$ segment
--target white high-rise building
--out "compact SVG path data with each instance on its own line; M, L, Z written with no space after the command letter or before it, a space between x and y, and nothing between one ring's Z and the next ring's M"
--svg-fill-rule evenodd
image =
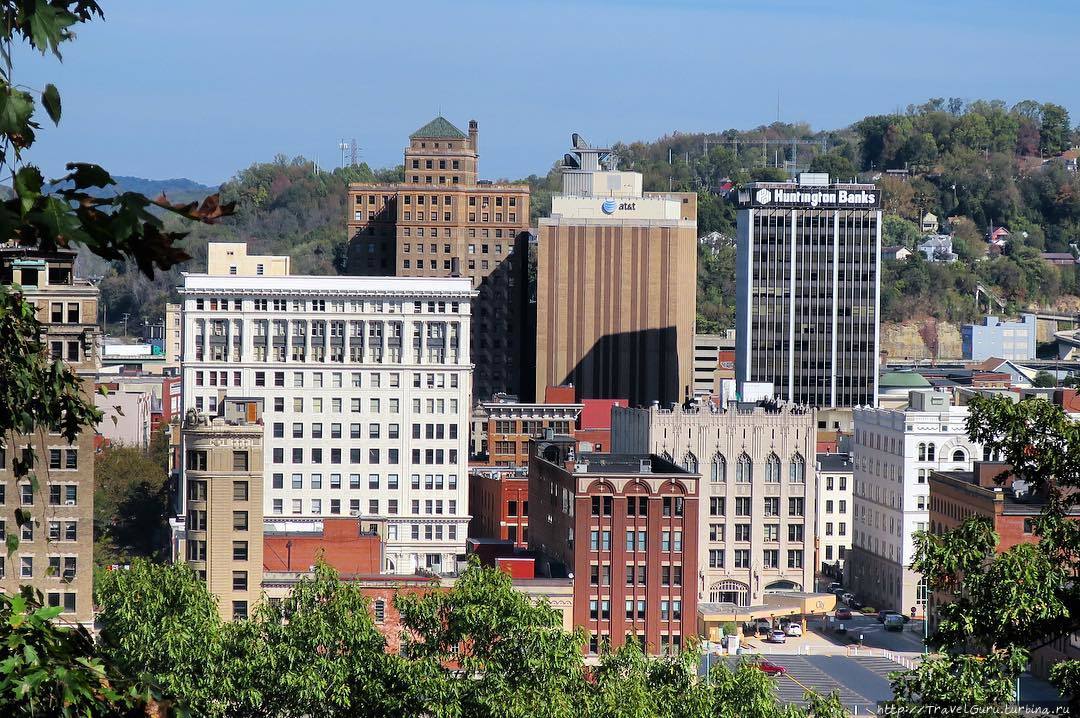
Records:
M327 516L358 516L385 526L384 571L408 574L421 567L437 572L454 570L456 555L464 552L468 521L467 460L472 367L469 352L471 286L468 279L444 278L310 276L245 276L186 274L182 288L183 326L182 367L184 412L216 413L225 397L260 398L263 402L264 444L263 489L265 521L279 530L309 530ZM187 492L181 487L179 513L184 515Z
M974 460L982 459L982 446L970 441L966 433L967 406L951 406L949 394L935 391L911 391L909 408L903 410L860 408L854 409L854 530L852 547L845 566L846 584L865 605L908 612L915 607L920 614L926 597L921 575L910 569L915 550L913 533L927 529L929 520L929 474L934 471L970 471Z

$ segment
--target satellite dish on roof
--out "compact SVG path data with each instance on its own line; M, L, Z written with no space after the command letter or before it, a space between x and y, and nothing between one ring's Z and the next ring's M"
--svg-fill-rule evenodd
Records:
M590 147L588 143L576 132L572 134L572 147L575 149L589 149Z
M580 163L577 157L570 153L564 154L563 165L570 168L575 169L580 169Z

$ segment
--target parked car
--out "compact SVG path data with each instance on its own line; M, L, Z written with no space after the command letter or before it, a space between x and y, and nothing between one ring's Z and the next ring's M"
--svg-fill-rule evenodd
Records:
M883 620L884 630L889 631L902 631L905 623L904 617L902 614L894 613L889 613Z
M760 619L755 623L755 633L764 633L768 634L772 629L772 624L768 620Z
M833 582L828 585L827 592L833 592L837 589L842 589L842 585L838 582Z
M801 625L798 623L788 623L785 629L786 635L790 637L801 637L803 634Z
M842 607L835 610L835 618L839 620L851 620L853 615L851 609L844 607Z
M879 623L885 623L889 615L896 615L901 617L903 623L907 623L911 619L899 611L884 609L878 612L878 619Z
M841 599L844 603L850 605L855 598L854 594L848 592L842 593Z
M786 635L784 631L779 629L776 629L771 631L767 640L772 643L780 643L778 644L786 643Z
M765 673L770 676L783 675L786 673L786 669L779 665L773 663L767 660L762 659L754 665Z

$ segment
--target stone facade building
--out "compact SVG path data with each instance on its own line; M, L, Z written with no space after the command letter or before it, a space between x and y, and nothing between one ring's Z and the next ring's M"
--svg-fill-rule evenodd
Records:
M612 448L613 452L649 451L701 476L700 521L696 528L699 548L696 582L697 596L702 603L724 603L742 607L762 605L766 593L814 590L816 485L814 468L815 412L799 411L787 406L731 405L725 412L706 402L688 409L614 409L612 413Z
M219 611L224 620L248 618L260 598L263 567L263 445L262 400L226 400L225 416L208 419L193 413L185 420L182 430L187 507L182 556L206 583L209 590L217 599Z
M842 576L843 567L852 544L854 500L853 488L853 463L850 455L845 453L818 453L817 458L818 481L817 486L817 563L819 569L836 577Z
M915 552L913 533L930 528L930 475L936 471L970 471L974 461L982 457L982 446L969 440L965 426L969 408L951 405L949 393L933 391L911 391L908 409L858 408L854 410L855 432L853 446L854 474L854 503L852 547L845 565L845 583L865 605L909 613L913 607L921 615L928 599L922 576L910 568Z
M467 485L471 362L468 343L473 293L466 279L406 277L246 276L187 274L180 292L183 302L183 410L216 415L227 398L262 398L266 430L261 463L263 514L270 519L299 528L319 522L323 516L353 516L386 524L386 572L412 574L417 568L439 573L454 571L456 556L464 552L468 526ZM177 512L182 518L186 509L182 491Z

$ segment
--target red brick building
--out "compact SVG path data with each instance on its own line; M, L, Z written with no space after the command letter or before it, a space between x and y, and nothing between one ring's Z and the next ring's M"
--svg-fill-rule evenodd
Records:
M598 452L610 451L611 439L611 411L613 407L627 407L629 402L625 399L583 399L582 404L583 408L578 420L574 436L577 441L591 443L593 451Z
M589 653L596 653L605 640L619 647L628 633L636 635L650 654L679 651L696 632L697 594L696 590L699 477L655 455L576 453L574 439L559 437L532 442L529 472L530 512L532 516L529 545L550 560L552 573L561 566L574 575L573 624L589 630Z
M352 517L335 518L325 517L321 522L323 527L321 531L265 532L263 539L263 571L271 572L308 571L317 561L319 556L341 574L366 575L380 574L383 564L382 541L377 532L364 530L358 520Z
M932 472L929 477L930 495L930 533L940 534L955 528L970 516L980 516L990 519L999 538L997 552L1002 553L1019 544L1032 543L1039 539L1034 533L1034 521L1044 507L1045 499L1037 493L1033 493L1021 484L1015 484L1010 472L1011 466L1004 462L975 462L972 471ZM1034 652L1032 656L1033 671L1038 675L1047 676L1050 666L1059 661L1080 658L1080 632L1058 639ZM929 613L932 625L936 607L946 598L936 593L930 596ZM1080 518L1080 507L1074 507L1070 514Z
M469 526L469 537L474 538L487 538L511 541L515 546L526 548L528 544L529 483L527 470L514 468L494 468L483 466L471 466L469 480L469 510L472 516Z
M480 405L485 417L479 460L488 466L519 467L528 466L529 438L541 438L547 430L562 435L574 435L578 418L583 409L583 405L575 402L574 387L570 386L547 387L543 403L522 403L511 397L496 395L493 400Z
M368 599L368 608L376 627L386 640L388 650L394 654L400 651L405 632L402 628L400 614L394 604L395 596L405 594L422 594L434 591L443 591L448 589L436 579L419 576L364 574L351 574L341 573L340 578L359 588L364 597ZM300 579L312 575L305 569L301 571L275 571L264 575L261 585L262 590L271 602L282 600ZM328 554L327 561L332 560Z

